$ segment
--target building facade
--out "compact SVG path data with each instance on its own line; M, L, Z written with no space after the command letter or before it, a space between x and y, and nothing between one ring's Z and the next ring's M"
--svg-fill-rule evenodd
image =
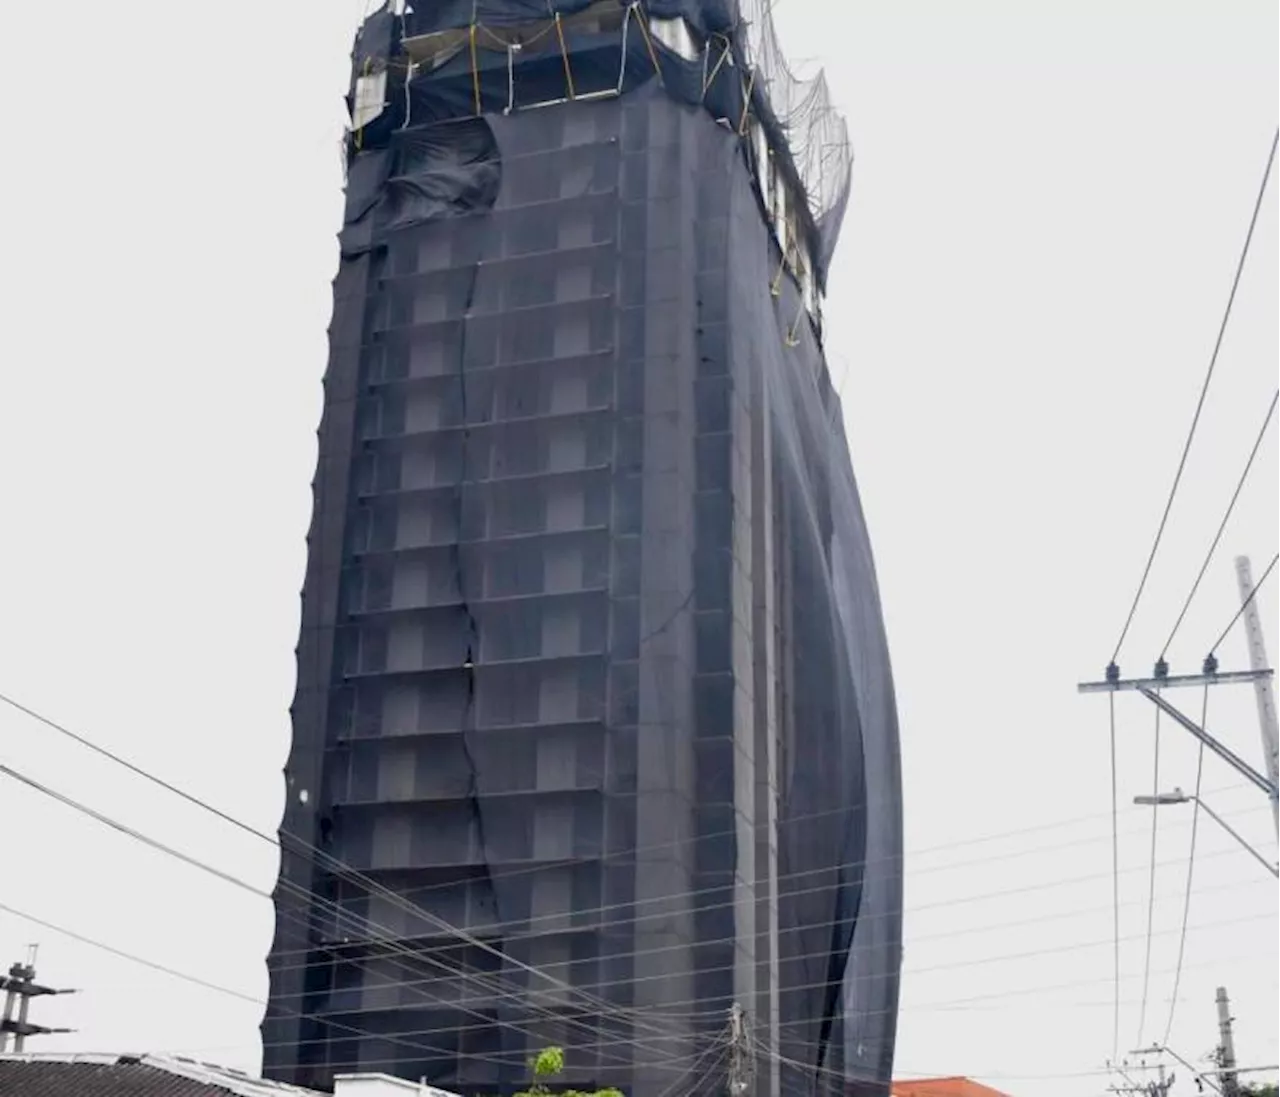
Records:
M471 1095L523 1089L533 1051L564 1047L567 1083L615 1087L638 1097L721 1086L734 1006L756 1093L889 1091L901 932L901 797L894 699L876 581L840 412L822 354L821 292L848 182L819 201L795 154L796 119L780 115L728 0L470 0L382 10L364 22L354 52L347 190L305 585L264 1050L266 1076L319 1087L350 1070L384 1071Z

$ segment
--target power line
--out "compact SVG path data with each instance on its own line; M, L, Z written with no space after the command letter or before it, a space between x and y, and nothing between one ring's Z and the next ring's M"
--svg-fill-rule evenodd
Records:
M395 987L400 986L417 986L417 983L410 983L393 981L374 984L374 989ZM796 960L802 960L809 956L811 960L815 956L823 957L828 955L828 950L824 949L814 954L805 954L798 956L787 957L787 959ZM626 955L634 957L639 956L650 956L657 952L666 950L659 949L657 950L635 950ZM1029 924L1035 922L1041 922L1042 918L1024 919L1019 922L1012 922L1006 924L1008 925ZM822 928L826 925L836 923L829 923L825 922L815 924L808 927L798 927L802 929ZM522 996L522 991L499 996L509 998L517 998ZM1085 942L1084 945L1075 945L1070 947L1091 947L1102 942ZM397 955L411 955L397 946L393 948ZM942 934L933 934L934 937L960 936L956 933L944 933ZM584 963L589 963L589 960L569 960L567 964ZM440 982L427 979L420 979L419 983ZM1005 957L988 957L989 960L994 961L998 959L1005 959ZM486 993L485 1001L492 1001L492 997ZM1010 957L1010 959L1025 959L1019 954L1018 956ZM1229 850L1219 855L1227 855L1235 851ZM384 959L384 957L372 957L372 960ZM932 969L919 969L922 973ZM1219 890L1219 888L1208 888L1208 890ZM473 1025L470 1028L477 1028L477 1025ZM1255 883L1259 881L1252 881L1248 883ZM730 938L724 938L725 941L730 940ZM714 941L709 943L723 943ZM297 966L311 966L306 964ZM630 983L635 981L622 981ZM1233 885L1232 887L1237 887L1240 885ZM469 1028L464 1025L462 1028ZM826 982L822 984L826 987ZM421 973L412 973L416 975Z
M1226 637L1247 608L1253 601L1257 593L1280 559L1280 552L1272 560L1261 576L1257 581L1247 597L1213 645L1210 650L1211 655L1215 654Z
M142 835L131 828L120 826L111 819L100 813L94 812L68 797L62 796L51 790L45 790L45 786L38 785L38 782L32 782L20 774L15 773L12 768L0 764L0 770L18 778L42 791L48 791L63 803L85 812L98 821L114 828L128 836L133 837L158 850L177 856L186 863L195 865L210 872L219 878L235 883L239 886L243 886L243 882L232 878L216 869L178 852L153 840L148 840L147 836ZM932 968L919 970L938 970L956 968L963 966L971 966L975 964L994 963L998 961L1009 959L1027 959L1031 956L1052 954L1052 952L1071 951L1085 947L1096 947L1100 942L1095 941L1091 942L1077 942L1059 949L1045 949L1006 956L991 956L976 960L961 961L955 964L937 965ZM458 972L452 969L448 974L448 978L467 978L469 973ZM493 995L491 987L483 987L487 993L485 997L481 998L480 1002L492 1001ZM633 955L648 955L651 950L636 950ZM425 959L421 954L412 954L412 959L419 960ZM427 979L419 983L440 982L440 979ZM805 956L790 956L787 960L805 959ZM407 986L403 983L393 983L391 984L383 984L383 986ZM619 982L636 982L643 981L643 979L629 979ZM592 984L599 987L611 986L611 983ZM804 927L798 929L811 929L815 926L811 924ZM882 978L884 974L878 974L868 978ZM524 991L516 991L514 996L521 996ZM820 955L828 955L829 950L824 949ZM1237 919L1242 923L1252 919ZM822 928L822 923L818 923L816 928ZM734 938L723 938L727 941ZM1199 929L1208 927L1195 927ZM845 918L839 921L844 922ZM815 956L820 954L811 954Z
M271 898L268 894L242 880L156 840L82 803L62 794L7 766L0 764L0 772L127 836L224 881L260 897ZM430 963L447 971L451 976L465 980L469 978L487 990L492 989L471 973L449 968L443 962L400 948L400 953ZM305 897L313 898L323 904L328 902L321 897L282 880L281 887L288 891L300 892ZM344 912L335 906L335 911L340 918ZM369 921L370 926L385 930ZM321 947L311 951L327 951ZM356 916L348 914L354 921Z
M199 987L259 1006L267 1006L266 1000L202 978L112 946L1 902L0 910L71 939L109 954ZM397 1042L416 1050L444 1053L440 1049L395 1039L397 1035L406 1036L426 1035L440 1030L423 1030L419 1032L396 1034L374 1032L339 1023L328 1019L331 1015L283 1010L286 1015L319 1022L329 1027L356 1035ZM463 1058L502 1065L520 1065L481 1056L464 1055ZM506 1027L516 1029L526 1035L533 1035L508 1022ZM612 1043L626 1043L630 1042L611 1037Z
M173 851L168 849L169 848L159 844L154 844L154 842L151 842L151 845L154 845L158 849L162 849L169 852L179 856L180 859L187 860L191 864L191 859L186 858L186 855L177 855L177 851ZM460 978L468 978L468 973L462 972L454 972L453 974ZM124 828L123 832L129 835L134 836L128 828ZM246 828L242 823L241 825L242 828ZM347 914L347 917L351 917L351 915ZM222 813L215 813L220 815L224 813ZM97 818L97 814L95 814L95 818ZM136 768L135 766L130 768ZM230 818L229 816L224 818ZM116 829L120 829L118 826ZM110 822L115 822L113 821L107 821ZM444 923L446 925L449 923ZM475 978L474 976L470 978ZM613 1011L616 1013L616 1010ZM183 798L186 799L186 797ZM65 804L65 799L64 802ZM273 844L274 846L274 841ZM942 904L945 905L947 904ZM501 955L503 954L498 954ZM443 918L442 921L443 922Z
M173 792L189 802L204 808L222 819L278 848L278 843L250 826L162 779L156 777L141 767L117 756L33 710L0 694L0 699L27 715L118 763L136 774ZM1028 828L1020 828L955 843L945 843L912 851L913 855L953 849L964 845L979 844L1004 838L1039 832L1090 820L1095 815L1084 815L1072 819ZM876 863L897 862L901 860L900 856L894 855L887 858L854 861L825 866L812 870L804 870L791 874L783 874L779 880L808 875L816 875L836 869L863 867ZM326 908L336 911L340 917L347 917L349 921L359 917L306 889L300 889L295 885L290 885L295 894L316 897ZM1028 850L971 861L962 864L977 864L986 861L1002 861L1011 857L1044 852L1046 847L1034 847ZM483 927L487 930L509 926L517 927L543 920L553 920L561 915L548 915L543 918L538 918ZM580 915L587 912L632 907L631 903L620 903L592 908L580 908L575 912ZM686 892L674 895L650 897L640 901L648 903L681 898ZM1090 839L1066 843L1053 848L1064 848L1087 843ZM410 913L426 913L411 905L405 908ZM799 817L795 820L829 814L824 812ZM632 853L659 847L638 847ZM956 863L952 862L940 868L956 868ZM297 952L311 952L312 948L303 948ZM277 956L288 955L288 952L276 952ZM328 859L339 864L343 863L334 858ZM397 898L402 898L395 893L390 893ZM371 894L373 889L365 887ZM412 891L405 894L414 894L418 893ZM661 846L666 849L669 843ZM847 809L836 809L841 812Z
M81 810L97 821L105 823L130 837L134 837L155 849L175 856L186 863L210 873L217 878L225 879L251 891L251 886L235 878L228 879L228 875L188 855L180 853L129 828L121 826L108 817L73 800L66 796L47 790L36 782L30 781L18 774L18 778L38 790L48 792L61 802L77 810ZM953 906L995 897L1004 897L1066 885L1072 883L1087 882L1097 878L1097 874L1087 874L1087 876L1059 879L1043 885L1032 885L992 892L983 892L976 895L965 896L958 900L950 900L923 905L918 908L898 908L873 915L867 915L867 919L874 918L899 917L899 915L927 909L945 909ZM352 911L336 908L333 913L340 918L345 918L361 931L369 928L388 935L384 937L375 937L374 943L390 947L393 953L370 957L370 959L384 959L389 955L403 955L420 962L433 960L430 950L407 950L400 944L404 937ZM794 927L780 929L782 934L803 932L811 928L844 923L846 919L834 919L829 922L810 922ZM626 919L617 919L608 924L615 928L630 924L636 924L652 918L667 917L665 913L647 916L641 915ZM444 968L452 978L471 978L477 985L481 983L481 976L456 969ZM791 896L801 896L829 890L827 883L820 885L791 892ZM311 952L320 951L340 950L339 943L335 942L328 946L313 946L301 951ZM309 968L315 964L308 960L307 963L293 965L282 968L274 968L275 972ZM292 887L304 896L310 896L332 906L332 902L296 886ZM700 909L710 910L718 908L726 908L736 903L731 900L720 904L706 905ZM655 950L638 950L627 955L650 955L665 950L656 948ZM680 895L662 896L665 901L687 896L691 892L681 892ZM1234 849L1224 850L1214 856L1226 856L1236 854ZM1042 919L1023 919L1006 925L1018 925ZM1126 872L1136 872L1147 865L1124 870ZM9 767L0 767L0 771L14 773ZM948 865L948 868L963 867L964 863ZM567 964L587 962L570 960ZM562 919L564 915L554 915L554 918ZM936 936L950 936L950 934L936 934ZM986 860L1002 860L1001 857ZM1037 854L1037 849L1028 852ZM835 865L835 870L843 866ZM532 938L540 934L530 934ZM491 927L478 927L485 930ZM1088 911L1079 911L1079 913L1088 913ZM1085 844L1079 841L1076 845ZM1173 860L1165 864L1173 864Z
M266 1004L263 1000L199 978L114 947L80 934L7 905L0 904L0 909L84 944L175 978L245 1001L261 1005ZM1049 992L1081 986L1095 985L1102 980L1086 980L1052 986L1034 986L976 996L969 998L928 1003L915 1007L903 1007L908 1011L914 1008L923 1010L940 1009L957 1006L968 1006L975 1002L1018 996L1041 991ZM373 1033L325 1020L318 1016L314 1018L336 1029L405 1045L415 1049L433 1051L437 1050L410 1043L400 1037L424 1035L439 1031L435 1029L395 1034ZM1230 959L1251 962L1256 960L1254 953L1247 953ZM1214 962L1215 967L1228 962L1220 959ZM474 1056L465 1056L474 1059L490 1060ZM809 1023L809 1019L805 1019L797 1023ZM868 1011L866 1015L870 1016L873 1011ZM304 1041L311 1044L318 1041ZM703 1013L694 1016L707 1016ZM311 1017L303 1014L298 1016Z
M1236 268L1230 292L1190 427L1157 531L1136 592L1110 661L1115 664L1131 626L1151 571L1185 467L1219 355L1266 191L1280 138L1280 129L1277 129L1272 142L1243 247Z
M246 883L199 860L165 845L94 810L29 778L7 766L0 765L0 771L12 776L36 790L46 794L104 824L161 852L167 853L189 865L202 869L218 878L259 895L265 895ZM968 896L959 899L924 905L913 910L943 908L988 898L1005 897L1011 895L1052 888L1098 878L1096 874L1066 879L1059 879L1046 884L1023 886L1019 888ZM397 938L393 935L377 943L383 943L398 950L396 954L408 956L417 961L431 961L431 957L418 950L409 951L400 946ZM336 908L335 913L341 917L345 917L362 929L368 927L390 934L389 930L352 912ZM451 978L470 978L478 985L483 985L474 973L445 968ZM908 907L880 913L879 917L895 917L908 912ZM810 923L781 932L801 932L823 923ZM622 925L645 920L643 915L630 919L620 920L615 924ZM817 888L802 890L792 894L804 894L827 889L828 885L823 885ZM301 889L296 890L325 902L323 898ZM638 950L634 955L641 955L660 950ZM1232 849L1220 852L1219 857L1237 852ZM317 947L307 951L328 951L322 947ZM842 923L846 919L838 919L830 924ZM293 967L308 967L314 965L304 964ZM523 989L515 993L519 995L526 993ZM1141 866L1135 866L1131 871L1137 871ZM492 989L485 985L486 990Z
M1104 912L1112 908L1108 905L1101 907L1080 908L1027 918L1022 918L958 929L951 929L944 932L913 936L913 944L943 940L1006 929L1019 928ZM806 923L801 926L780 930L780 936L841 925L847 919L832 919ZM681 949L680 944L614 954L614 958L631 958L647 957ZM1251 878L1198 889L1202 894L1234 890L1242 886L1252 886L1255 881ZM877 945L850 946L849 955L876 950ZM304 970L314 965L310 961L284 968L272 968L273 972L284 970ZM595 963L593 958L566 960L562 966ZM904 966L903 975L927 972L930 968L918 969ZM711 945L729 943L737 938L730 937L703 942ZM1182 898L1183 893L1179 891L1161 897L1166 899ZM385 958L383 954L365 957L369 962ZM888 911L879 916L891 916L904 912L898 911ZM829 956L829 950L805 956ZM1234 850L1226 850L1214 856L1229 856ZM785 958L791 960L805 957L790 956ZM1141 899L1126 905L1137 905ZM414 953L414 959L422 954ZM1165 864L1170 865L1177 863L1172 861ZM915 908L908 908L908 913Z
M984 864L1000 863L1026 856L1042 856L1046 853L1085 846L1104 840L1104 836L1091 836L1051 845L1040 845L993 856L951 862L928 869L915 870L915 876ZM578 917L678 901L688 897L690 891L685 890L628 901L589 907L575 907L573 913ZM781 874L776 878L779 882L846 869L863 868L874 864L900 861L897 856L881 859L862 859L825 865L821 868ZM536 925L564 920L566 913L557 912L502 922L493 922L476 928L489 932L526 929ZM613 928L667 917L665 910L652 914L642 914L601 921L599 928ZM943 906L1022 893L1028 889L1022 887L1009 891L977 894L947 901ZM829 889L832 884L825 882L810 888L795 888L787 891L787 896L791 898ZM731 898L719 903L700 903L699 909L709 911L734 906L737 900ZM717 892L732 892L737 885L728 884L702 889L700 894L704 899ZM885 914L911 913L933 908L925 905L912 908L896 908ZM277 950L275 958L306 952L310 949ZM1251 814L1265 809L1252 807L1228 814ZM1032 885L1031 890L1059 885L1056 881L1046 885ZM1125 873L1139 870L1146 865L1123 869ZM1137 829L1119 833L1135 834ZM952 848L969 843L953 843ZM1096 877L1087 876L1078 879L1088 880Z
M137 775L163 788L191 804L203 808L229 824L284 851L283 843L273 840L269 836L187 792L68 729L21 705L7 697L0 697L6 703L69 737L81 745L122 766ZM201 868L249 890L263 897L270 899L269 895L216 869L144 836L104 816L25 777L6 767L0 766L0 770L84 813L163 852L167 852L193 866ZM358 879L369 880L360 873L311 845L295 838L302 845ZM403 902L398 896L372 881L367 882L395 901ZM501 952L482 942L478 942L486 950L502 956ZM414 908L429 921L436 917L419 908ZM304 891L303 896L325 901L313 892ZM449 927L461 937L465 938L466 934L455 927ZM569 993L582 993L564 984ZM334 908L340 918L343 912L335 904ZM555 981L551 976L538 972L545 978ZM443 919L436 919L444 925L449 926ZM294 838L282 829L281 834ZM609 1003L601 1003L607 1008Z
M1142 1047L1148 997L1154 917L1157 859L1158 823L1160 816L1158 809L1152 808L1152 817L1148 915L1147 924L1142 999L1139 1017L1137 1045ZM1161 711L1158 707L1155 713L1154 746L1153 797L1158 797L1160 790L1160 745Z
M114 947L7 905L0 903L0 909L84 944L186 982L254 1004L265 1006L266 1001L169 967ZM453 1054L441 1049L397 1039L397 1035L369 1031L331 1020L323 1015L284 1010L287 1015L315 1021L334 1029L356 1035L384 1040L406 1046L416 1050L442 1054ZM483 1062L496 1062L500 1065L513 1065L485 1057L462 1054L462 1058ZM420 1035L423 1033L410 1033L405 1035Z
M0 910L78 942L128 961L148 968L176 979L256 1005L265 1005L262 999L204 979L117 948L0 902Z
M147 780L278 849L283 848L279 841L120 756L106 749L37 711L0 692L0 701ZM903 854L848 862L806 871L810 874L822 873L832 867L855 867L899 861L907 855L916 857L936 852L945 852L958 848L1053 830L1091 821L1098 817L1096 812L1029 827L1021 827L968 839L909 850ZM730 829L685 839L639 846L602 855L601 860L669 850L716 838L736 835L738 830ZM861 803L828 810L797 815L778 823L779 828L848 812L867 805ZM538 866L491 872L491 879L507 880L544 871ZM453 884L433 884L396 893L405 899L457 887ZM339 866L343 863L312 846L305 846ZM1029 852L1040 852L1045 847L1033 847ZM656 901L674 896L665 896L642 901ZM759 823L755 827L764 828L768 823ZM587 908L601 911L608 907ZM615 904L618 908L633 904ZM283 830L285 837L294 837ZM981 860L963 863L975 864Z
M1115 692L1109 694L1110 742L1112 849L1112 874L1114 953L1114 993L1115 1003L1113 1021L1113 1059L1118 1058L1119 1046L1121 967L1120 932L1119 865L1118 799L1117 761L1115 711Z
M1111 943L1111 938L1103 938L978 957L910 969L909 974L920 975L1053 956L1103 947ZM1267 911L1203 923L1189 928L1196 930L1214 929L1274 919L1274 912ZM653 974L628 976L620 979L589 982L592 988L626 987L669 978L669 973L661 971ZM845 986L877 981L895 974L900 970L895 965L888 969L845 977L839 981ZM413 986L426 986L449 981L441 978L426 978L414 983L396 981L366 985L366 990L382 990ZM825 947L817 951L781 956L780 965L830 957L830 947ZM1180 933L1177 929L1129 935L1121 940L1135 941L1158 936L1162 937ZM696 968L699 975L734 971L737 965L730 963L722 965ZM493 1001L491 995L474 999L470 1004L481 1005ZM830 979L806 985L814 988L832 985ZM705 942L712 945L732 942L734 937ZM336 1009L316 1016L342 1015L346 1010ZM816 923L810 928L825 928L825 923ZM444 1004L455 1007L457 1003L451 1000ZM720 1000L724 995L715 995L711 1000ZM449 1025L450 1030L467 1027ZM698 998L689 1001L696 1002L704 999ZM787 991L799 988L785 987ZM669 1005L685 1004L676 1002Z
M200 869L234 886L258 897L271 900L270 894L235 876L167 845L35 780L20 772L0 762L0 772L38 792L62 803L106 826L189 865Z
M1047 986L1038 984L982 994L959 999L949 999L901 1007L903 1011L969 1011L975 1003L1098 985L1109 981L1106 977L1099 979L1080 980ZM683 1020L687 1023L696 1023L722 1011L726 998L723 994L696 998L669 1005L711 1003L710 1007L676 1012L664 1005L663 1017ZM1244 962L1256 965L1257 950L1231 957L1221 958L1188 967L1197 969L1212 968L1219 970L1232 963ZM858 1017L868 1018L896 1013L898 1009L892 1007L878 1010L859 1010ZM806 1017L781 1023L779 1027L784 1028L816 1024L813 1018ZM829 981L806 983L790 989L805 990L829 987ZM440 1032L439 1027L401 1035L420 1035ZM467 1030L469 1026L448 1026L447 1031ZM293 1046L295 1041L286 1041L271 1046ZM1171 968L1152 973L1158 975L1171 973ZM1253 920L1267 917L1259 914ZM576 1045L583 1048L596 1045ZM959 1010L955 1007L969 1007Z
M153 842L146 843L165 852L171 852L178 856L187 863L191 864L193 863L200 867L209 868L201 863L194 860L169 849L162 844ZM474 977L470 973L446 968L450 976L465 980L470 978L480 986L479 980ZM110 820L98 813L94 812L90 809L89 814L94 818L104 822L109 825L113 825L114 821ZM129 828L115 827L128 836L135 837L140 836ZM424 958L419 954L410 953L403 949L398 950L403 954L409 955L414 959L420 961ZM493 988L486 985L482 987L487 993L487 998L484 1000L491 1000L494 994ZM63 803L68 803L72 806L80 807L83 805L77 805L67 797L63 797L59 795L58 797ZM508 994L507 997L518 996L522 996L525 992L522 990L516 992L514 995ZM218 870L213 870L214 874L221 878L225 878L225 874L218 873ZM37 784L32 787L38 787L42 789L44 787ZM144 841L146 836L141 836ZM949 904L939 904L944 906ZM9 767L5 767L7 771Z
M336 870L343 876L360 882L372 894L379 894L395 905L419 915L425 920L512 965L537 975L571 994L583 994L579 990L504 954L500 950L418 906L309 843L281 828L280 834L291 838L311 854L308 859ZM194 805L201 807L241 830L285 851L282 843L172 784L133 764L77 734L6 698L2 698L8 703L88 748ZM612 1007L608 1002L594 1002L596 1006L629 1015L635 1012L622 1007Z
M1200 813L1200 797L1205 755L1205 746L1202 740L1199 745L1193 804L1192 824L1182 919L1182 933L1180 939L1169 1011L1162 1044L1168 1045L1176 1010L1186 943L1186 928L1188 923L1193 885L1193 876L1197 845L1198 822ZM1203 696L1200 726L1207 729L1207 712L1209 693L1209 687L1206 683Z
M1160 659L1164 659L1180 628L1210 564L1250 472L1280 399L1280 389L1274 395L1268 411L1225 512L1195 580L1187 596L1171 631L1162 648Z

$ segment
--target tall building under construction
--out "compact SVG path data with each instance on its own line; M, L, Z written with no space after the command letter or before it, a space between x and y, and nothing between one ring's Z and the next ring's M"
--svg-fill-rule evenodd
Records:
M894 695L871 550L823 347L823 286L849 191L849 144L820 79L803 84L788 73L765 10L744 0L420 0L390 4L364 21L353 51L346 195L306 574L264 1046L266 1076L320 1088L345 1071L376 1070L484 1097L527 1088L530 1055L547 1046L564 1048L566 1085L617 1088L630 1097L722 1092L729 1073L760 1096L889 1092L901 942L901 789Z

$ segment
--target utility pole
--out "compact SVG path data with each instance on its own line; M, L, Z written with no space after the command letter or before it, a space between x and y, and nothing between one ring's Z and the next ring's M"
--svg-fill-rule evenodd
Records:
M1224 1097L1240 1097L1239 1079L1235 1069L1237 1064L1234 1045L1229 1001L1226 988L1218 987L1216 997L1220 1040L1218 1052L1219 1065L1221 1069L1220 1080Z
M735 1002L730 1009L730 1057L728 1087L729 1097L745 1097L749 1089L753 1058L752 1059L746 1016L740 1004Z
M1144 1083L1137 1083L1130 1076L1125 1068L1112 1066L1125 1080L1128 1084L1119 1086L1113 1085L1108 1087L1109 1092L1121 1095L1141 1095L1141 1097L1167 1097L1169 1090L1176 1080L1176 1074L1171 1074L1166 1078L1164 1063L1159 1063L1156 1068L1158 1072L1158 1080ZM1150 1069L1144 1065L1136 1069Z
M0 988L5 991L4 1017L0 1021L0 1053L7 1051L9 1036L14 1035L14 1052L23 1053L26 1036L68 1033L73 1030L62 1028L50 1028L31 1023L28 1019L29 1004L32 998L70 993L74 991L43 986L35 982L35 961L37 946L32 944L29 950L26 964L15 963L10 967L8 976L0 976ZM13 1013L17 1006L16 1019Z
M1256 599L1250 561L1247 556L1238 556L1235 561L1237 581L1243 606L1243 620L1246 632L1251 668L1255 671L1265 670L1268 666L1265 646ZM1280 759L1278 755L1277 709L1271 677L1258 677L1254 683L1262 739L1265 768L1274 790L1280 780ZM1273 819L1280 830L1280 805L1273 790L1271 797Z

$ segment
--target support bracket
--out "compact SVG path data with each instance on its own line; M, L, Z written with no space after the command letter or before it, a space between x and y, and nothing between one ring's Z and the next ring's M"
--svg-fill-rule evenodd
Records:
M1251 682L1273 678L1274 672L1270 669L1229 672L1216 672L1212 674L1183 675L1129 679L1120 679L1079 683L1077 687L1079 693L1130 691L1144 691L1150 689L1166 689L1182 687L1221 685Z
M1137 687L1139 692L1188 731L1209 749L1274 799L1277 795L1277 786L1250 766L1224 745L1152 689L1143 686Z

